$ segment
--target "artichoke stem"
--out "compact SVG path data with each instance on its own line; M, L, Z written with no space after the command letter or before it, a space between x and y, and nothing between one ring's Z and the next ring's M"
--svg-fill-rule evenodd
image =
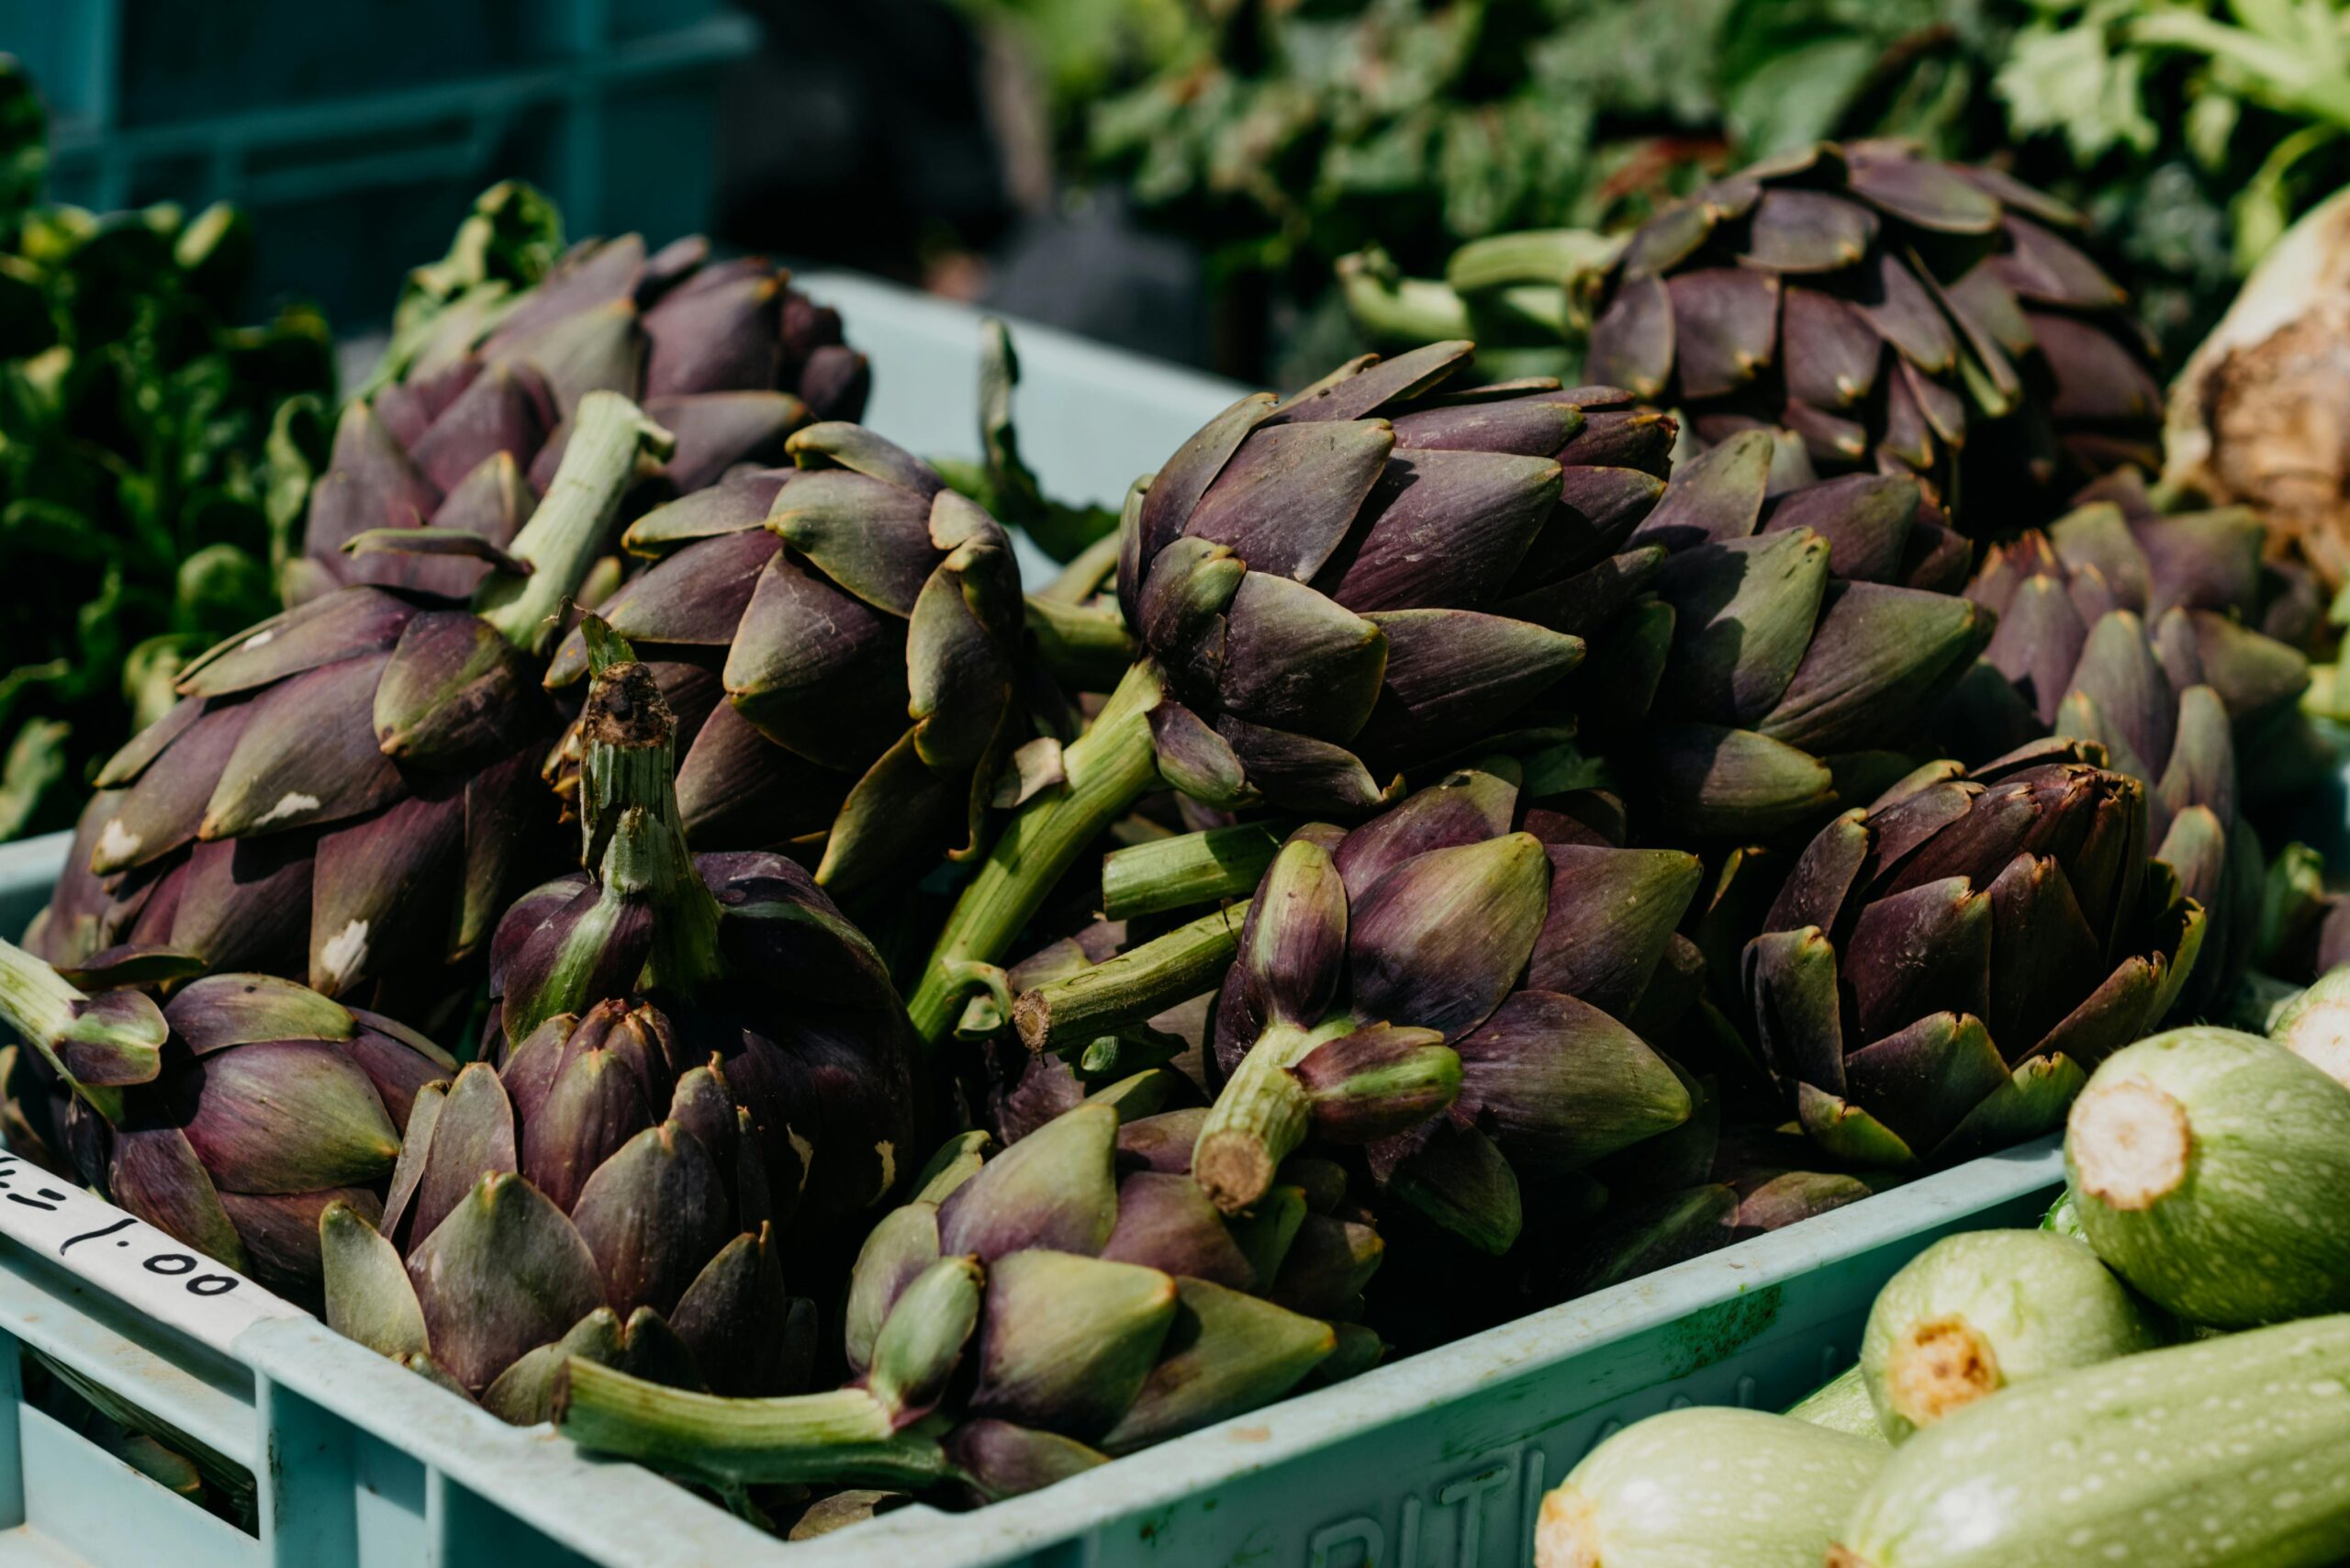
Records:
M487 576L475 598L476 611L517 647L532 655L543 654L559 630L561 612L609 547L621 504L652 459L666 459L674 449L674 438L618 392L594 391L582 398L573 414L574 430L546 494L509 548L509 553L532 568L526 577L499 572Z
M1080 605L1100 592L1116 571L1123 530L1113 529L1069 561L1054 581L1029 597L1032 603L1040 600L1060 605Z
M880 1403L860 1387L773 1398L728 1398L653 1383L596 1362L574 1357L559 1376L553 1400L555 1428L587 1450L626 1457L668 1473L686 1476L731 1495L749 1484L863 1484L918 1490L958 1474L925 1424L899 1432Z
M1249 905L1247 901L1212 912L1189 924L1099 964L1024 993L1013 1007L1013 1019L1023 1042L1032 1052L1067 1054L1084 1051L1102 1036L1143 1021L1214 987L1236 952Z
M674 784L675 719L647 666L630 659L611 664L594 678L581 722L584 749L579 793L584 866L599 878L610 903L646 901L654 910L653 949L646 967L646 980L687 995L717 976L719 907L698 870L687 842ZM558 1010L575 1011L601 998L581 996Z
M1121 617L1116 611L1057 600L1037 593L1026 599L1026 622L1039 663L1048 675L1066 689L1097 691L1115 685L1134 661L1137 649Z
M1472 329L1467 306L1454 290L1442 281L1387 276L1358 256L1340 260L1337 269L1341 296L1356 323L1373 337L1385 341L1417 343L1470 336Z
M1102 869L1103 914L1108 920L1122 921L1247 894L1254 890L1281 846L1282 833L1265 823L1247 823L1158 839L1116 850L1105 857Z
M960 1014L973 964L1000 964L1013 943L1076 858L1158 779L1149 713L1163 697L1160 677L1147 660L1130 666L1091 728L1064 750L1065 784L1037 795L1013 815L954 907L907 1006L920 1038L933 1046L947 1034Z
M1226 1083L1203 1124L1193 1156L1192 1176L1223 1213L1230 1215L1247 1210L1264 1196L1281 1160L1304 1143L1312 1118L1309 1096L1290 1070L1330 1034L1327 1029L1310 1030L1275 1022L1264 1030Z

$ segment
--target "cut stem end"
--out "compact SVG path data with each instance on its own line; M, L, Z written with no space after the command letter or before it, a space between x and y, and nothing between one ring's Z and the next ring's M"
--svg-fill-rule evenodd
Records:
M1237 1129L1204 1134L1194 1149L1192 1175L1221 1212L1228 1215L1242 1213L1261 1200L1269 1189L1278 1163L1261 1139L1249 1133Z
M1921 1428L2002 1387L2004 1382L1992 1344L1962 1316L1949 1316L1912 1326L1896 1343L1888 1358L1886 1375L1890 1401L1897 1415Z
M1595 1511L1588 1498L1572 1484L1562 1484L1543 1498L1535 1532L1535 1568L1606 1568L1600 1549Z
M2111 1208L2126 1211L2143 1211L2179 1188L2185 1181L2192 1148L2192 1130L2185 1109L2175 1098L2142 1078L2090 1088L2075 1103L2067 1142L2082 1190Z

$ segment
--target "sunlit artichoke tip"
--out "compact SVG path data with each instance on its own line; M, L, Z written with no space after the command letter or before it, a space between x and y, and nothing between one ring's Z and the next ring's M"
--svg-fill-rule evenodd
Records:
M800 1386L816 1347L813 1306L786 1294L782 1252L796 1240L828 1236L890 1193L912 1132L912 1062L901 1007L875 951L793 862L767 853L691 856L684 841L672 782L674 721L649 670L596 622L581 786L582 870L528 893L505 915L491 944L493 1031L487 1058L420 1092L379 1226L351 1206L330 1205L320 1219L329 1324L519 1423L543 1419L565 1359L591 1357L660 1383L743 1395Z
M1024 619L1019 571L1004 529L920 459L861 426L828 420L796 431L782 446L792 467L739 466L716 484L650 510L628 527L623 545L655 563L622 586L599 611L642 653L679 721L677 793L688 839L698 849L789 849L816 864L816 881L836 897L878 900L901 891L945 854L976 854L982 818L1015 749L1036 735L1046 702L1022 654ZM588 645L576 631L556 651L546 683L560 691L588 673ZM566 795L576 782L581 742L575 725L546 767Z
M1830 822L1801 854L1744 958L1744 977L1762 1051L1807 1134L1829 1154L1865 1168L1938 1164L2007 1146L2053 1129L2098 1062L2173 1014L2205 944L2206 916L2165 862L2147 855L2147 789L2135 778L2109 769L2095 743L2050 739L1966 771L1950 761L1925 766L1874 803Z
M557 857L532 763L559 721L535 677L565 605L607 541L628 495L671 447L671 437L622 396L592 390L579 401L576 431L547 496L464 605L366 585L337 590L278 615L198 658L180 677L181 701L106 765L49 906L28 932L28 946L60 967L83 970L167 951L206 967L293 975L334 996L395 1006L405 1019L435 1025L461 1003L478 972L468 969L515 892ZM390 527L357 536L366 549L437 548L446 532ZM457 534L461 554L481 542Z
M85 991L27 952L0 942L0 1014L21 1042L0 1050L7 1143L13 1151L99 1191L123 1210L297 1303L315 1308L321 1296L319 1215L331 1205L373 1221L425 1087L456 1070L448 1054L391 1019L345 1006L290 980L252 973L187 979L188 967L151 962L136 979L145 988L180 980L165 1002L124 983Z
M1450 757L1521 718L1583 660L1586 640L1638 598L1663 558L1662 549L1627 549L1626 542L1661 494L1674 427L1615 389L1528 382L1456 391L1472 345L1458 341L1346 364L1290 399L1254 395L1216 417L1130 496L1122 523L1117 600L1145 650L1083 736L1063 751L1063 780L1041 792L1008 823L956 909L911 1005L921 1033L935 1040L955 1022L974 965L999 965L1056 879L1137 797L1163 782L1214 807L1264 804L1342 821L1360 818L1393 799L1401 771Z
M785 1398L730 1399L666 1388L588 1360L574 1359L557 1383L554 1416L558 1428L588 1450L620 1454L709 1486L747 1512L756 1486L778 1484L861 1484L986 1500L1030 1491L1124 1454L1278 1400L1310 1374L1353 1369L1377 1355L1377 1338L1306 1315L1335 1294L1359 1291L1377 1251L1320 1260L1292 1241L1252 1256L1186 1176L1148 1164L1169 1140L1125 1138L1113 1106L1091 1103L1069 1111L999 1153L976 1133L951 1141L917 1179L915 1198L875 1226L851 1273L843 1339L852 1381L841 1389ZM1118 1175L1121 1155L1139 1168Z

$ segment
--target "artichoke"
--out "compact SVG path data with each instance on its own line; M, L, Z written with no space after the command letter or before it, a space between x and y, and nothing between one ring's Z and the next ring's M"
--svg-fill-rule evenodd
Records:
M769 854L689 856L679 827L671 775L674 723L648 670L603 641L587 707L583 814L586 871L551 882L518 901L493 938L494 1057L422 1092L378 1232L358 1211L330 1207L325 1215L327 1318L336 1328L462 1389L510 1420L543 1419L554 1374L571 1355L607 1360L666 1382L742 1394L776 1393L804 1372L813 1319L786 1301L778 1256L785 1234L823 1236L886 1194L912 1133L911 1058L901 1009L876 952L792 863Z
M333 1204L371 1219L377 1215L415 1107L455 1065L439 1047L390 1019L345 1006L291 981L262 974L224 974L189 980L160 1005L143 991L123 987L84 993L31 955L0 942L0 1014L25 1043L5 1050L7 1145L16 1152L99 1190L118 1206L284 1295L315 1307L321 1289L319 1216Z
M1898 466L1956 483L1963 451L1964 514L1992 523L2121 464L2157 465L2163 401L2142 330L2128 313L2128 297L2067 238L2081 220L2063 206L1993 169L1931 161L1902 143L1865 141L1808 148L1762 161L1662 211L1632 232L1596 286L1584 374L1683 411L1698 441L1710 445L1742 429L1784 428L1799 436L1822 473Z
M2208 685L2222 705L2240 747L2272 751L2310 681L2309 649L2322 620L2317 590L2306 573L2262 559L2266 530L2257 515L2241 508L2168 513L2158 511L2136 475L2117 475L2083 492L2080 505L2048 527L1989 547L1966 594L2000 617L1985 657L2013 689L2010 696L1978 679L1951 722L1964 725L1956 739L1979 746L2018 743L2036 733L2077 722L2109 748L2118 766L2158 785L2169 767L2169 720L2115 712L2129 706L2117 683L2153 683L2167 697ZM2101 666L2126 652L2136 670L2128 675Z
M919 459L858 426L827 421L798 431L786 444L799 468L749 468L639 518L624 537L629 549L658 557L600 608L611 625L643 651L681 721L678 794L688 837L699 849L822 846L817 881L845 896L934 861L941 848L975 838L1002 764L1024 732L1018 695L1023 614L1018 568L1004 530ZM559 649L546 678L559 688L586 673L587 644L576 631Z
M1251 1264L1219 1215L1181 1174L1116 1168L1125 1138L1112 1106L1088 1103L990 1158L974 1134L950 1143L922 1176L915 1199L885 1218L867 1238L850 1278L843 1342L853 1380L842 1389L786 1399L733 1400L664 1389L585 1360L573 1360L560 1382L554 1416L559 1429L590 1450L621 1454L713 1486L740 1506L750 1484L860 1482L921 1490L950 1484L989 1499L1028 1491L1125 1453L1279 1399L1310 1373L1365 1363L1376 1341L1248 1294L1264 1260Z
M638 501L705 489L734 465L779 458L787 436L811 419L856 418L870 383L866 361L843 343L839 317L788 287L788 274L757 256L711 263L705 240L689 236L649 255L641 236L580 242L538 277L539 259L555 245L560 222L528 187L498 185L480 199L447 260L410 279L389 362L399 376L342 409L323 473L308 490L305 554L287 572L289 603L356 582L461 597L475 589L550 488L585 395L602 388L634 398L677 442ZM468 535L488 548L472 554L345 553L352 539L377 530L413 527ZM530 245L506 230L536 228Z
M171 948L213 969L247 969L300 977L338 998L395 997L404 1017L429 1020L462 989L450 965L476 953L554 822L531 766L558 724L536 675L564 605L601 550L626 496L669 439L623 397L600 391L586 394L550 495L475 592L472 609L412 591L356 585L311 599L211 650L181 675L182 700L106 765L51 902L27 938L32 950L65 969L98 969L146 949Z
M1676 927L1700 882L1696 857L1673 849L1627 849L1569 814L1521 808L1518 767L1503 760L1452 774L1349 833L1315 823L1292 835L1257 889L1215 1010L1213 1047L1227 1080L1201 1129L1194 1177L1225 1213L1251 1208L1310 1127L1335 1141L1364 1145L1371 1170L1389 1193L1483 1251L1507 1251L1520 1229L1520 1181L1550 1181L1684 1124L1693 1112L1689 1087L1642 1036L1670 1025L1697 992Z
M2265 861L2256 835L2238 813L2241 790L2288 771L2310 665L2301 651L2316 619L2314 589L2261 561L2265 531L2256 516L2237 509L2158 516L2132 479L2101 485L2095 498L2040 532L1991 546L1967 594L2000 617L1981 665L1953 696L1938 724L1957 756L1971 760L2049 733L2102 745L2111 767L2146 786L2152 842L2211 921L2187 1004L2192 1009L2228 989L2254 958ZM2240 769L2239 754L2263 758L2260 769Z
M1606 638L1605 667L1582 677L1591 720L1621 737L1614 748L1642 787L1632 796L1656 837L1668 843L1764 837L1814 825L1841 801L1865 798L1907 769L1910 759L1889 753L1917 732L1940 695L1964 677L1991 633L1992 620L1962 596L1970 552L1920 481L1909 474L1849 475L1817 481L1802 454L1749 430L1683 464L1629 543L1673 552L1654 578L1653 597L1631 606Z
M1825 827L1797 858L1742 963L1762 1053L1812 1140L1836 1158L1875 1168L1943 1162L2051 1130L2099 1060L2161 1025L2196 967L2206 919L2169 866L2147 856L2147 790L2137 778L2106 768L2099 746L2051 739L1966 771L1946 762L1922 767L1870 807L1849 812Z
M1534 1304L1591 1293L1847 1205L1898 1183L1888 1174L1825 1169L1818 1150L1798 1134L1746 1126L1697 1140L1686 1158L1659 1163L1659 1170L1623 1174L1609 1169L1608 1205L1596 1219L1534 1251ZM1672 1173L1683 1184L1661 1186L1648 1178L1667 1175L1665 1165L1686 1167ZM1680 1140L1678 1132L1658 1142L1668 1145Z
M1128 498L1117 577L1119 603L1147 652L1063 762L1064 781L1036 795L1003 831L943 935L910 1008L926 1037L943 1035L979 966L994 965L1071 858L1159 777L1214 806L1262 801L1302 812L1362 816L1392 795L1395 769L1440 757L1518 718L1583 659L1583 631L1606 625L1655 575L1664 551L1624 547L1662 491L1673 431L1670 420L1629 410L1620 391L1530 383L1450 395L1436 389L1467 364L1470 344L1450 342L1385 360L1356 359L1287 401L1254 395L1216 417Z

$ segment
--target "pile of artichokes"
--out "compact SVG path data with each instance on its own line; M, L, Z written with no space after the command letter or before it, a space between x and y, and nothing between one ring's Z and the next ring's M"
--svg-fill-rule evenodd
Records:
M2316 618L2312 589L2262 562L2257 521L2148 490L2127 472L2143 410L2089 398L2074 352L2146 375L2044 201L1996 177L1852 147L1740 175L1633 236L1603 282L1594 357L1623 384L1482 383L1466 341L1352 361L1299 394L1241 399L1135 485L1117 527L1025 603L1007 530L942 469L854 422L867 374L833 319L767 267L622 239L532 261L528 193L491 192L446 261L412 277L391 355L320 461L294 606L186 666L180 702L108 763L49 910L5 964L11 1139L468 1400L664 1468L766 1519L846 1483L964 1501L1004 1496L1475 1327L1848 1204L1925 1169L2050 1131L2098 1061L2172 1018L2240 1006L2254 965L2330 925L2304 857L2264 872L2259 748L2289 747ZM994 360L982 493L1041 508L1004 422L1013 362ZM1999 510L1974 466L1994 447L2019 495L2098 475L2069 515Z

